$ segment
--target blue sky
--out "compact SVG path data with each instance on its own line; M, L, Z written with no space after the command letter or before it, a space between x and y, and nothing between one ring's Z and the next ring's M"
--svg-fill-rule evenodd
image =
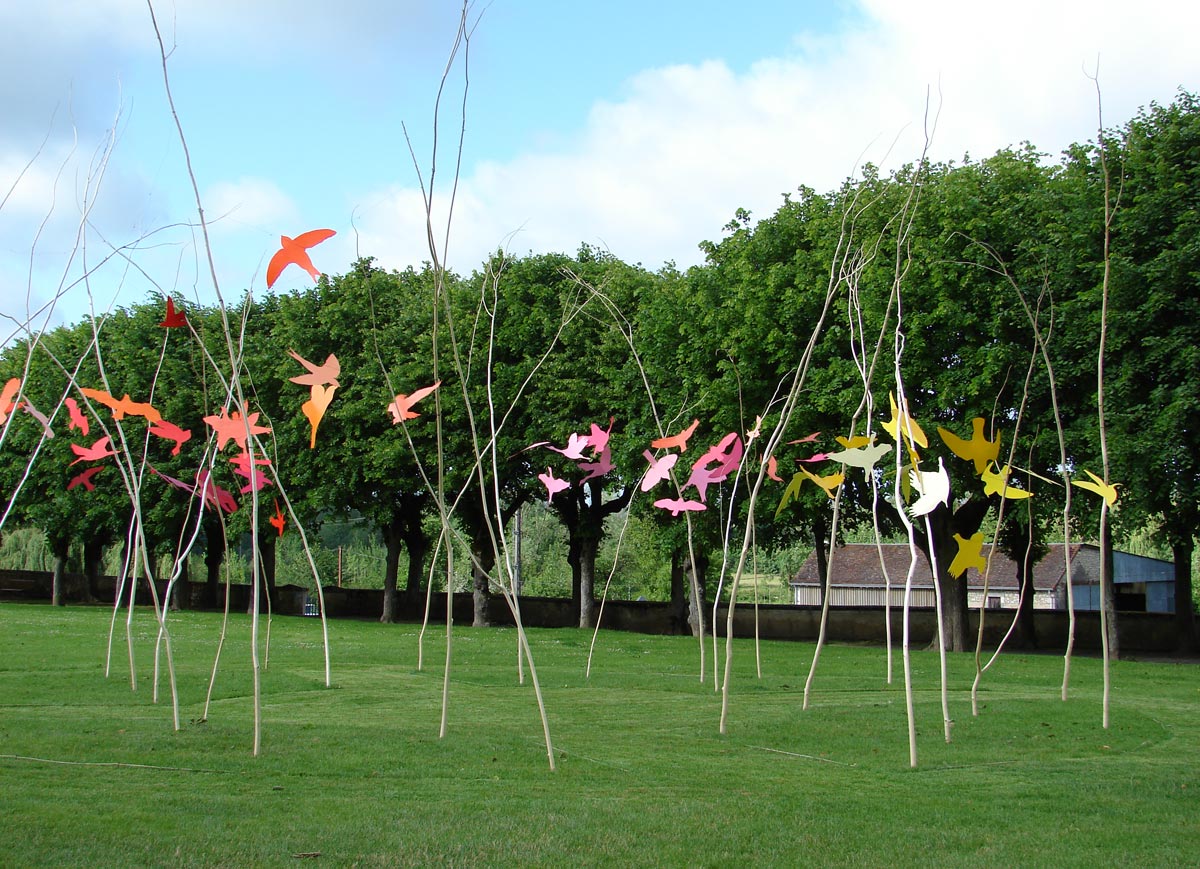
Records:
M469 273L491 250L572 252L587 242L649 267L700 262L699 241L716 238L739 206L764 218L798 185L830 190L867 159L889 170L920 155L926 92L942 105L931 151L938 159L978 158L1027 139L1051 155L1096 133L1096 92L1087 74L1098 67L1106 122L1121 124L1141 106L1200 86L1200 53L1193 49L1200 11L1181 2L1009 2L1002 4L917 0L703 2L495 0L472 6L466 141L449 253L451 267ZM265 289L263 272L280 236L326 226L339 234L312 252L318 269L339 274L361 253L397 269L427 259L417 175L403 135L408 128L422 175L428 178L434 98L460 15L454 0L156 0L154 10L168 44L171 83L210 227L220 289L228 300ZM147 6L139 0L52 0L45 4L0 4L0 340L23 325L54 324L141 300L154 288L186 301L215 299L194 228L196 208L163 86L160 58ZM461 62L444 97L437 190L443 203L452 172L462 96ZM307 275L289 268L275 289L305 286Z

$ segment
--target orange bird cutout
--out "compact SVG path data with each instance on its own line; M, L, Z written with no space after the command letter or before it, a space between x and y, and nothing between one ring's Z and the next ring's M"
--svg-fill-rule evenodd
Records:
M85 447L72 443L71 448L78 458L71 462L69 466L84 461L97 461L109 456L116 455L115 450L110 449L109 436L106 435L100 438L89 447Z
M290 264L295 264L308 272L315 282L319 279L320 273L314 266L307 252L308 249L335 235L335 231L327 229L318 229L303 233L294 238L280 236L281 248L272 257L268 265L266 276L267 285L270 289L283 270Z
M408 395L398 393L387 407L387 411L393 416L393 424L398 424L403 420L408 420L417 418L421 415L411 410L412 406L435 391L440 385L440 380L430 386L421 388Z
M340 385L337 379L340 373L340 362L334 354L329 354L325 362L320 365L316 365L302 357L293 350L288 349L288 353L306 368L309 373L291 377L290 381L298 384L311 386L324 385L335 387Z
M21 383L21 379L15 377L8 380L0 393L0 424L6 422L9 414L14 409L15 399L20 389Z
M1001 438L998 432L994 441L987 440L984 430L986 420L982 417L972 418L973 436L969 441L940 426L937 429L939 435L948 448L957 456L965 460L973 461L976 473L982 475L990 462L998 461Z
M247 435L246 430L248 424L251 435L263 434L271 431L270 427L257 425L260 412L251 413L243 420L242 415L236 411L232 415L227 415L227 409L223 407L220 415L211 415L203 417L203 421L213 429L217 437L217 450L223 449L228 441L232 440L245 451Z
M187 320L183 310L177 310L171 296L167 296L166 301L166 313L164 319L159 324L160 327L167 328L178 328L187 326Z
M104 469L104 465L98 465L89 468L84 471L70 480L66 488L69 491L81 485L88 491L92 491L96 488L92 480L95 475Z
M276 528L279 538L283 536L286 523L286 518L280 508L277 498L274 503L275 509L275 514L268 519L269 524Z
M1120 484L1107 484L1100 478L1084 468L1085 473L1090 477L1092 482L1077 480L1071 480L1072 485L1092 492L1100 496L1111 509L1115 505L1118 497L1117 488Z
M69 416L69 430L77 429L85 436L89 434L89 421L85 414L83 414L74 398L67 397L64 402L68 410Z
M80 390L83 395L109 408L114 419L119 421L127 415L143 417L152 423L159 423L162 419L161 413L149 403L133 401L127 392L121 399L116 399L107 392L83 386Z
M688 427L676 435L660 438L651 442L650 446L654 449L668 449L677 448L682 452L687 450L687 441L697 429L699 423L699 419L694 419Z
M310 391L310 399L302 404L301 409L311 425L310 449L315 448L315 444L318 426L331 401L337 387L336 383L328 386L313 384Z
M171 456L179 456L182 444L191 438L192 434L190 430L185 430L177 425L166 420L150 425L148 431L153 434L166 440L174 441L174 445L171 451Z

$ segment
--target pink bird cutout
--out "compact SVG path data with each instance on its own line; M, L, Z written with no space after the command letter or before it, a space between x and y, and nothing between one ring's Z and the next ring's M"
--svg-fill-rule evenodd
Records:
M171 456L179 456L182 444L191 438L192 434L190 430L185 430L177 425L166 420L163 420L149 427L149 432L157 436L175 442L171 452Z
M417 389L409 395L397 394L387 407L387 411L393 416L393 425L398 424L403 420L408 420L417 418L421 415L411 410L412 406L435 391L440 385L440 380L430 386Z
M325 362L318 366L302 357L293 350L289 349L288 353L306 368L308 373L289 378L291 382L307 386L326 385L336 387L340 385L337 379L340 373L340 362L334 354L329 354Z
M703 511L707 509L704 503L682 499L660 499L653 502L653 506L670 511L672 516L677 517L680 512L689 511Z
M97 461L109 456L115 456L116 452L109 447L110 436L106 435L97 440L89 447L84 447L74 443L70 444L72 450L78 457L69 466L85 461Z
M220 415L211 415L203 417L203 421L211 427L216 434L218 450L222 450L231 439L236 444L244 451L247 445L247 425L251 435L269 433L272 428L258 425L259 412L251 413L244 420L240 412L235 411L231 414L227 414L227 408L222 408Z
M88 491L94 491L96 487L91 479L98 473L104 469L105 465L97 465L88 468L78 475L71 479L66 488L69 491L81 485Z
M678 448L681 452L686 451L688 439L693 435L697 428L699 423L699 419L694 419L687 428L675 435L670 436L657 439L651 442L650 446L654 449L667 449Z
M537 474L538 478L546 488L548 493L547 504L551 503L553 496L559 492L564 490L570 487L570 483L565 480L555 477L551 468L547 467L547 472L544 474Z
M790 445L795 445L814 442L821 433L822 432L813 432L801 438L787 442Z
M49 439L54 437L54 433L51 427L49 418L34 406L27 396L18 405L42 425L45 437Z
M594 478L600 477L613 470L614 466L611 456L611 451L606 445L600 453L598 461L592 462L579 462L578 467L582 470L588 472L581 480L580 484Z
M253 490L258 491L273 483L266 475L258 471L257 467L270 466L270 460L264 457L254 459L252 468L249 453L242 452L230 458L234 473L249 480L248 484L239 490L243 495Z
M88 418L80 409L75 399L68 396L64 402L68 410L69 416L69 430L73 430L78 429L84 437L89 434L90 428Z
M236 511L238 504L231 494L211 481L207 469L202 469L197 472L197 487L169 475L165 474L150 466L150 471L173 487L180 489L193 495L200 495L209 506L216 507L230 513ZM203 486L203 493L197 493L198 486Z
M668 478L671 471L678 459L678 455L673 453L665 455L661 459L657 459L647 449L643 454L650 466L642 480L640 486L641 492L647 492L661 481Z
M307 252L311 248L336 234L332 229L318 229L303 233L293 238L282 235L280 239L281 247L272 257L268 265L266 276L267 287L271 288L283 270L290 264L295 264L307 271L314 281L319 280L320 273L314 266Z
M595 457L603 454L607 448L610 438L612 428L615 422L615 417L610 417L609 424L607 429L600 429L598 425L593 422L590 426L590 431L586 438L587 443L593 449Z
M589 447L589 437L573 431L569 436L566 448L559 448L546 441L534 443L524 449L531 449L541 446L559 453L565 457L574 461L580 461L584 459L583 451Z
M777 482L784 482L782 478L778 475L778 467L776 458L773 455L768 457L767 462L767 477Z
M724 480L727 476L718 476L718 471L697 463L692 469L687 481L681 489L685 489L689 486L696 486L701 502L706 502L706 493L708 485Z
M817 454L804 458L800 458L796 459L797 462L812 463L822 462L830 459L832 454L828 453L817 453Z

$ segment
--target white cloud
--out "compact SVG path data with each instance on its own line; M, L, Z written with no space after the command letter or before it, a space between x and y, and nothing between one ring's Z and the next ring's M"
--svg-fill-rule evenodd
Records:
M225 233L248 229L264 231L269 227L285 226L297 222L298 210L294 201L269 179L249 177L245 177L232 181L223 181L214 184L205 191L202 198L205 208L206 216L215 232Z
M715 238L738 206L764 218L780 204L780 195L804 184L826 192L854 171L861 157L890 169L919 157L922 148L926 92L940 112L931 154L936 159L980 158L1026 140L1052 154L1095 135L1097 93L1087 74L1099 68L1107 124L1120 124L1150 100L1169 101L1177 88L1200 80L1200 58L1190 41L1200 22L1200 7L1150 0L1131 10L1127 4L1013 0L1002 7L937 0L916 4L866 0L853 31L817 38L799 35L793 56L767 59L738 74L719 61L647 70L630 79L623 99L594 104L586 128L567 146L471 167L460 185L450 263L468 271L514 232L513 251L575 250L581 242L606 245L624 259L653 267L670 258L684 265L699 261L698 242ZM390 187L378 195L385 205L367 209L360 224L364 251L397 268L426 259L420 197L414 189Z

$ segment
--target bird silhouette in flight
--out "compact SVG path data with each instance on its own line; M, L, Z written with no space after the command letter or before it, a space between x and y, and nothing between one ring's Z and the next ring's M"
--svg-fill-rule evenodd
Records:
M917 423L906 411L902 414L899 409L894 394L889 393L891 420L883 423L883 427L891 436L894 442L899 443L902 435L908 446L909 451L915 463L916 459L915 446L919 445L923 448L928 448L928 441L926 435Z
M813 432L801 438L786 442L790 445L795 445L814 442L821 433L822 432Z
M910 507L910 512L914 517L927 515L935 509L938 504L948 504L950 492L950 481L949 476L944 467L943 459L939 457L937 471L921 471L915 468L909 472L912 486L919 493L919 497Z
M1006 465L993 472L991 469L995 463L988 462L981 476L984 483L984 495L999 495L1003 498L1011 500L1018 500L1032 497L1032 492L1006 485L1010 472L1010 466Z
M293 238L281 236L281 248L274 254L269 262L266 274L267 287L271 288L283 270L290 264L294 264L307 271L314 281L319 280L320 273L313 264L307 252L311 248L336 234L332 229L318 229L303 233Z
M641 492L647 492L661 481L669 477L670 472L678 460L678 454L668 454L659 459L647 450L642 453L650 465L641 482L640 487Z
M541 446L559 453L565 457L574 461L580 461L584 459L583 451L589 448L590 442L590 436L581 434L577 432L573 432L569 435L567 444L565 448L554 447L549 441L537 442L528 446L525 450Z
M696 430L699 423L699 419L694 419L687 428L675 435L661 438L652 441L650 445L652 449L667 449L678 448L681 452L686 451L688 440Z
M81 485L88 491L92 491L96 488L92 480L95 475L104 469L104 465L97 465L84 470L83 472L71 479L66 488L69 491Z
M387 408L393 418L393 425L398 424L403 420L416 419L420 414L411 410L413 405L434 392L440 385L440 380L430 386L420 388L408 395L402 394L397 394Z
M661 509L665 509L669 511L671 515L677 517L680 512L691 511L703 511L707 509L705 504L695 501L683 499L673 499L665 498L653 501L653 506Z
M203 417L203 421L211 427L216 434L218 450L222 450L228 442L232 439L244 452L247 446L247 426L251 435L263 434L271 431L270 427L261 426L256 423L261 413L257 412L249 414L244 420L240 412L235 411L231 414L227 414L227 408L222 408L220 415L211 415Z
M274 502L275 510L275 514L268 519L269 524L276 528L278 533L277 536L282 538L286 522L286 518L280 508L277 498Z
M833 453L825 454L826 458L836 461L846 466L859 468L869 473L883 456L890 452L892 448L889 444L872 444L869 438L867 444L862 446L847 449Z
M174 442L174 446L171 451L171 456L179 456L182 444L191 438L192 434L190 430L185 430L177 425L166 420L161 421L151 425L148 430L152 434Z
M255 458L252 463L248 452L244 451L229 459L235 474L249 480L248 484L240 489L241 494L245 494L251 491L258 491L274 483L269 477L257 470L257 467L270 466L270 460L266 458Z
M166 301L166 313L164 319L159 324L160 327L167 328L187 327L187 320L183 311L176 308L171 296L167 296Z
M90 427L87 416L83 414L74 398L67 397L64 402L68 410L69 416L69 430L78 429L82 435L88 435Z
M952 535L957 544L957 551L949 567L949 574L956 579L962 576L968 568L973 567L981 573L985 572L988 562L981 552L984 537L983 532L976 532L969 538L965 539L956 533Z
M139 416L145 418L151 423L161 422L162 418L161 413L149 403L133 401L127 392L121 399L116 399L106 391L82 386L79 391L85 396L109 408L112 412L113 419L120 420L127 416Z
M588 473L580 480L580 484L594 478L600 477L613 470L614 466L611 455L611 450L606 445L599 455L596 462L586 462L582 461L578 463L578 467Z
M989 462L998 461L1001 437L998 432L994 441L988 441L984 432L985 418L976 416L972 421L973 435L969 441L940 426L937 430L939 435L948 448L957 456L965 460L973 461L976 473L982 475Z
M1120 484L1107 484L1100 478L1084 468L1085 473L1090 477L1092 482L1077 480L1071 480L1072 485L1092 492L1100 496L1110 508L1115 506L1118 497L1117 488Z
M110 437L106 435L97 440L89 448L73 443L69 445L77 457L69 466L85 461L97 461L109 456L113 456L117 454L110 446Z
M315 448L315 443L318 426L331 401L337 386L333 385L326 386L319 384L313 384L310 389L310 399L302 404L301 409L311 425L310 449Z
M593 449L595 458L601 456L607 448L610 438L612 428L615 421L615 417L610 417L609 425L607 429L601 429L597 424L593 423L590 426L590 431L586 438L588 445Z
M871 438L866 435L860 435L849 437L837 435L834 440L846 449L856 449L867 446L871 443Z
M308 373L289 378L291 382L307 386L326 385L336 387L340 385L337 379L340 373L340 362L334 354L329 354L325 362L319 365L313 363L302 357L293 350L289 349L288 353L306 368Z
M0 392L0 424L3 424L7 419L9 414L13 411L15 404L15 399L20 390L21 384L20 378L13 377L8 380Z
M570 487L570 483L560 478L555 477L551 468L547 467L547 472L544 474L538 474L538 479L542 482L548 492L547 503L551 503L554 495Z

